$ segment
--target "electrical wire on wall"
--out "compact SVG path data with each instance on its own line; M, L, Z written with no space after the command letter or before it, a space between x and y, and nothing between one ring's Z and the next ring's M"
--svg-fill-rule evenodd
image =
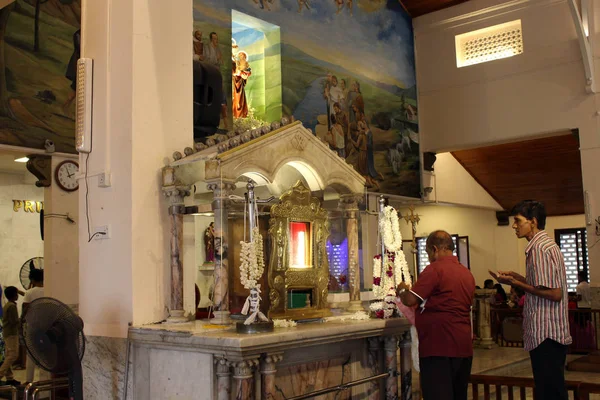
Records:
M71 218L71 217L68 213L66 214L56 214L52 213L50 214L44 214L44 219L53 218L57 218L66 219L69 223L74 224L76 224L75 220Z
M86 163L84 179L86 188L85 201L85 208L87 224L88 236L88 243L90 242L97 236L107 234L104 232L97 232L92 235L90 229L89 206L89 185L88 181L89 161L89 157L90 153L86 153Z

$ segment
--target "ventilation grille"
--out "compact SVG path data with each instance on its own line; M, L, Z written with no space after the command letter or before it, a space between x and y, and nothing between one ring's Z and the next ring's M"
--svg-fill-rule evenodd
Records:
M521 24L521 19L510 22L455 36L457 65L458 68L514 56L523 53L523 42Z

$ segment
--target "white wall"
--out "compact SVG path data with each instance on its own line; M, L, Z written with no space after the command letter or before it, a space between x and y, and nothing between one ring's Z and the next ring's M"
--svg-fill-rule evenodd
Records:
M451 153L438 153L434 167L433 178L428 179L428 173L424 174L425 187L430 186L435 189L433 195L428 197L428 200L435 200L442 203L447 203L496 210L502 210L502 207L493 198L462 166Z
M422 142L424 151L461 149L499 142L504 142L543 133L578 127L588 127L595 122L595 98L585 93L585 81L579 48L573 22L566 1L548 1L534 0L526 2L487 0L466 3L414 19L417 55L417 75L419 83L420 129L424 131ZM510 21L521 18L524 43L524 54L510 58L461 68L456 68L455 35ZM586 137L587 145L599 144L599 138Z
M79 226L86 221L79 218L78 199L79 195L77 191L73 192L65 192L57 186L55 179L52 179L52 185L44 190L45 207L44 211L46 216L44 227L44 258L45 264L44 283L46 296L53 297L71 306L76 306L79 302L79 253L78 234ZM58 164L66 159L62 157L52 157L51 167L53 174ZM65 219L52 216L48 214L68 214L76 223L72 224Z
M487 269L496 270L496 256L495 239L497 222L494 211L472 208L445 206L432 206L417 206L414 212L419 214L421 219L417 227L417 237L428 236L433 230L445 230L452 234L469 237L470 259L470 266L477 283L482 285L483 280L487 279ZM408 240L412 238L411 226L404 221L400 223L403 238ZM407 207L397 207L401 214L405 215L410 212Z
M600 165L600 136L598 132L598 95L586 94L584 72L577 38L567 1L557 0L506 1L500 3L496 0L481 0L469 2L414 19L417 74L419 93L421 143L424 151L445 151L477 147L497 143L521 140L567 129L579 128L581 144L583 182L585 190L589 191L594 219L600 214L600 179L596 178ZM455 35L510 21L521 19L525 53L515 57L462 68L456 68ZM594 8L595 21L590 29L596 68L594 75L600 80L600 37L600 2L589 2ZM590 249L590 268L600 270L600 245ZM594 226L589 226L588 236L595 239Z
M24 291L19 279L19 272L24 262L31 258L44 256L44 243L41 239L39 222L41 214L25 212L22 208L17 212L13 211L13 200L30 200L44 202L44 189L35 186L33 176L29 177L29 172L17 173L0 172L0 284L3 289L8 286L14 286Z
M476 208L434 205L416 207L414 211L422 217L417 227L417 236L425 237L435 230L445 230L451 234L456 234L469 237L470 267L478 285L483 286L483 282L489 278L488 270L512 270L525 275L525 249L528 241L516 237L511 226L498 226L495 211ZM555 229L579 228L584 226L584 215L579 215L571 216L549 217L546 224L546 230L553 239ZM404 220L400 223L403 239L412 239L411 227ZM397 207L403 216L409 213L408 207Z
M140 325L166 319L170 290L170 278L168 242L167 204L161 192L161 170L172 153L192 144L192 71L191 48L192 0L174 2L135 0L104 2L84 0L82 14L82 57L93 57L95 73L92 153L89 157L89 211L91 226L110 225L111 239L88 242L87 225L79 224L80 262L80 312L86 324L86 334L125 337L129 322ZM102 171L111 172L112 188L98 188L96 174ZM85 190L80 190L80 215L85 216L86 209ZM81 155L79 164L85 167L86 155Z

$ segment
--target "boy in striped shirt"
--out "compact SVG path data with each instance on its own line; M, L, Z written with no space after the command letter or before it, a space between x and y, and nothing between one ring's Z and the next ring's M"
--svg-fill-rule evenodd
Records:
M564 370L568 345L573 342L569 332L568 315L568 300L565 263L560 248L545 232L546 214L545 207L541 202L526 200L516 205L511 212L514 217L513 228L518 238L526 238L529 243L526 248L526 278L512 271L499 271L491 274L498 282L522 289L526 293L523 314L523 327L524 347L530 354L537 398L547 400L568 400L564 376Z

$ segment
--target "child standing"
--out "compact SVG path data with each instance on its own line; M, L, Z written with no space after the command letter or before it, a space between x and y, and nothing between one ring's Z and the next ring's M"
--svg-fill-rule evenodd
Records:
M14 379L13 372L11 368L13 363L17 360L19 353L19 333L20 322L18 314L16 302L19 296L17 288L13 286L9 286L4 291L7 302L3 308L3 314L2 325L5 344L5 359L3 363L0 367L0 377L6 377L6 385L18 386L21 383Z

